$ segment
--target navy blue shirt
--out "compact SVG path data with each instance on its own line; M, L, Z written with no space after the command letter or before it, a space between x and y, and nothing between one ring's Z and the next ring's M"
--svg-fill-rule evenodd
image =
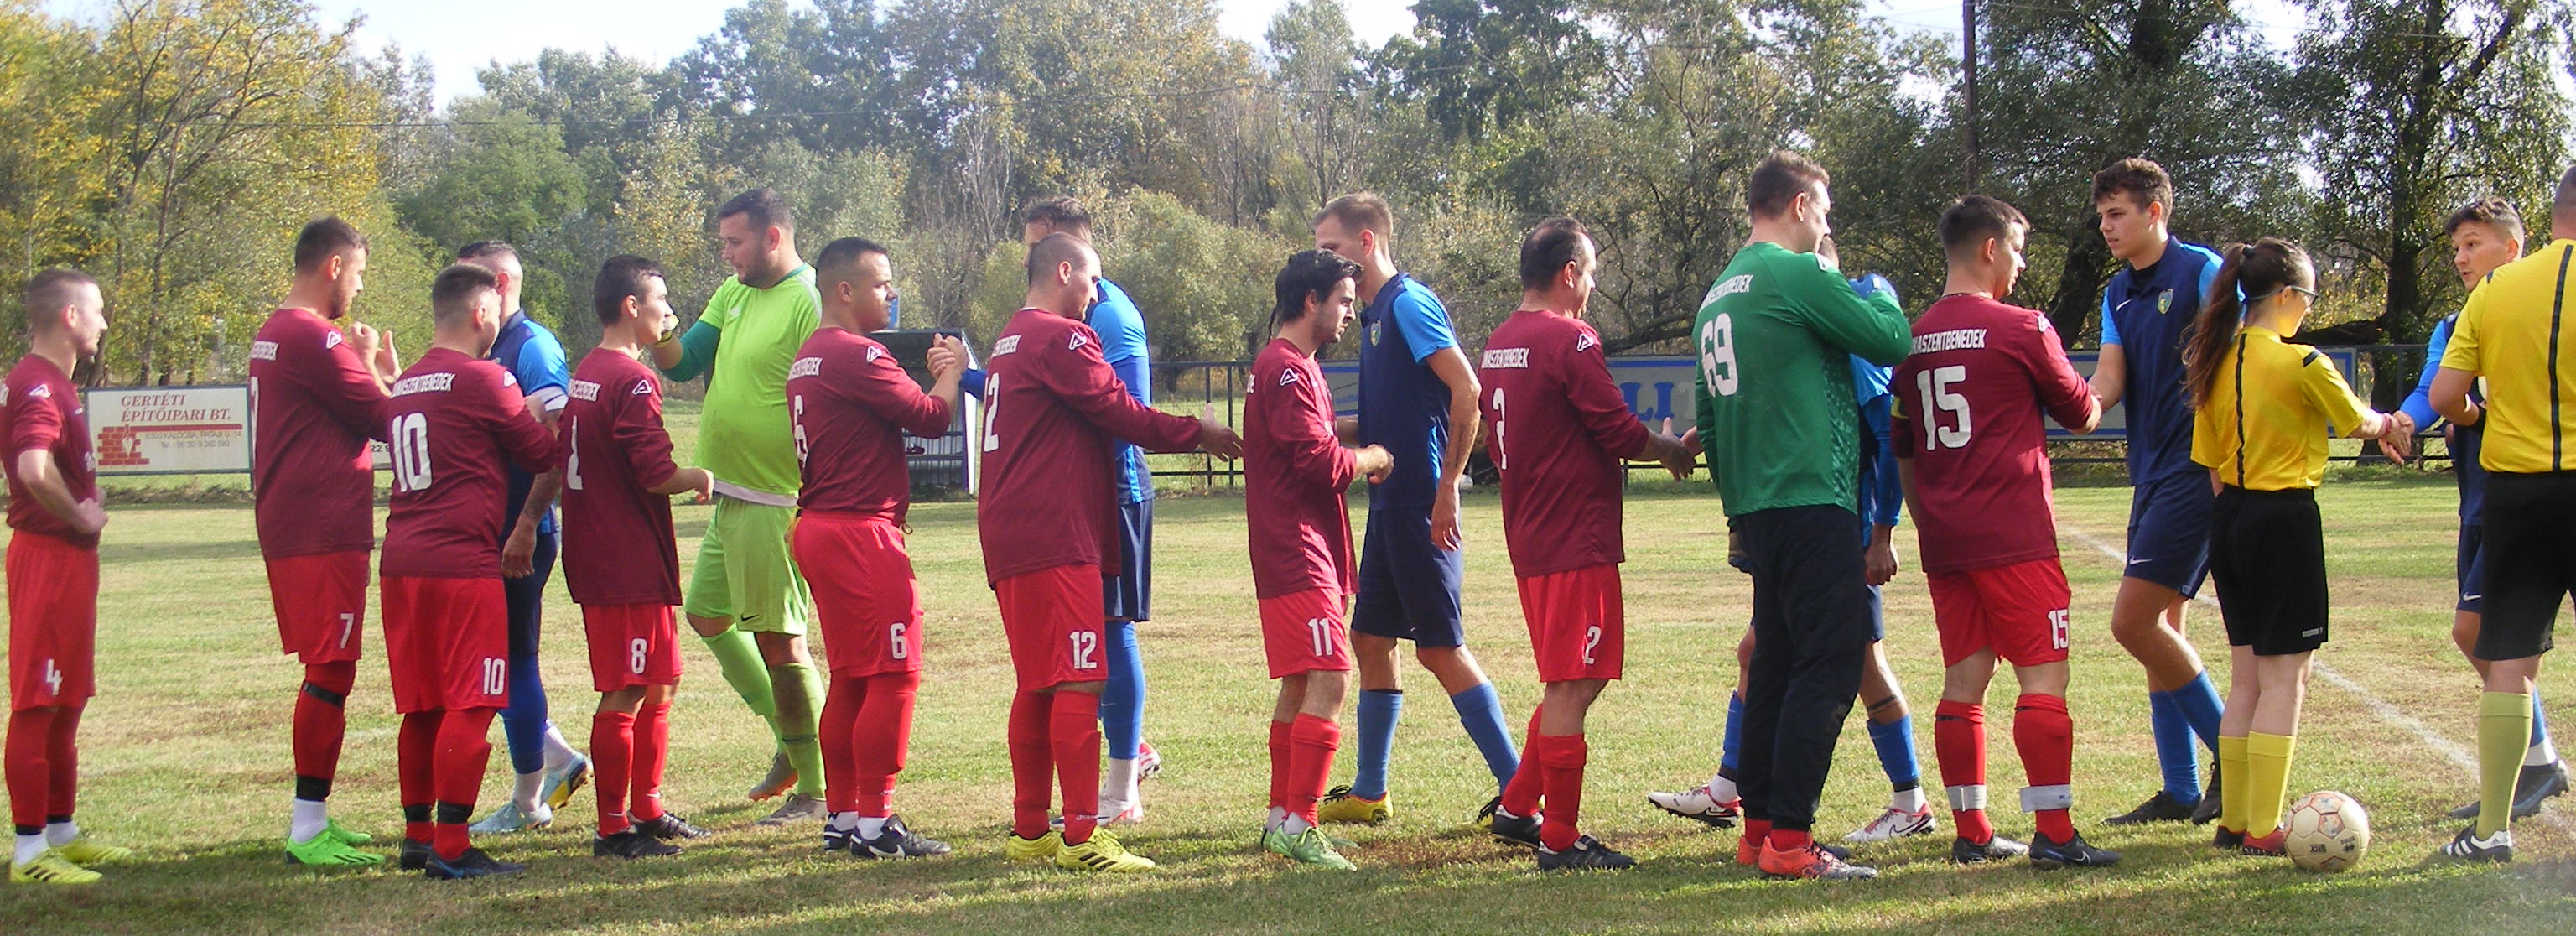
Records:
M491 351L491 359L512 374L532 411L560 412L566 406L569 380L565 353L556 335L521 311L513 312L503 324ZM508 467L509 491L505 517L505 528L516 523L532 490L534 477L513 464ZM550 505L538 524L538 532L546 536L556 532L555 515Z
M2480 514L2486 471L2478 459L2483 427L2482 422L2475 425L2453 425L2449 448L2460 496L2460 519L2465 526L2481 524ZM2430 429L2440 418L2429 402L2430 390L2458 318L2456 312L2438 322L2428 339L2427 359L2417 384L2400 408L2415 420L2418 429ZM2484 399L2480 382L2472 382L2470 399L2483 405Z
M2122 267L2112 278L2103 296L2102 344L2122 346L2127 375L2123 393L2128 471L2133 484L2143 484L2183 474L2204 475L2207 470L2191 461L2194 414L2190 404L2182 356L2185 332L2196 318L2223 259L2209 249L2169 237L2162 258L2146 268Z
M1384 446L1394 458L1394 470L1384 482L1370 486L1371 507L1428 507L1436 499L1444 454L1449 441L1450 388L1425 362L1435 352L1458 345L1445 308L1429 288L1400 272L1383 286L1360 315L1361 334L1358 426L1362 443Z

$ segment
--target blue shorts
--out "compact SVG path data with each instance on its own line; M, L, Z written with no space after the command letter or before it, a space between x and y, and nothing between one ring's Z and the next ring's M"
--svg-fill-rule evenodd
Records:
M2456 610L2469 613L2482 613L2484 584L2486 578L2485 565L2482 559L2483 527L2475 522L2468 522L2461 526L2458 534L2455 569L2459 591Z
M1436 549L1431 543L1431 509L1427 506L1416 508L1395 507L1369 510L1357 579L1357 593L1349 628L1356 633L1412 641L1422 647L1459 647L1464 643L1460 596L1463 574L1463 555L1460 551Z
M1147 621L1150 617L1151 564L1154 499L1148 498L1138 502L1119 505L1119 541L1121 574L1103 576L1104 619Z
M1879 642L1885 640L1885 619L1882 588L1878 585L1866 586L1868 594L1868 607L1871 629L1871 642Z
M2127 534L2125 577L2140 579L2172 589L2185 598L2194 597L2206 578L2214 497L2207 473L2197 471L2158 479L2135 487Z
M559 533L543 532L536 536L531 575L521 578L503 578L503 585L507 611L508 655L514 659L533 657L538 653L545 591L558 556Z

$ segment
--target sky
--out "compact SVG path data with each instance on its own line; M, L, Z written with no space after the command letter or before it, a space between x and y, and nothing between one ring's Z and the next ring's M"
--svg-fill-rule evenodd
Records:
M698 38L720 29L725 11L740 0L469 0L312 0L326 22L338 23L362 13L361 44L372 50L394 41L409 54L427 55L433 65L442 101L478 92L474 72L491 61L529 61L548 46L595 52L610 48L657 64L690 50ZM1960 6L1953 0L1869 0L1873 11L1900 27L1958 35ZM1359 40L1373 45L1410 29L1415 19L1404 0L1348 0L1345 4ZM1221 29L1257 44L1271 17L1288 0L1218 0ZM2283 0L2250 0L2247 14L2265 25L2273 42L2285 44L2300 15ZM53 12L94 19L104 18L110 0L45 0Z

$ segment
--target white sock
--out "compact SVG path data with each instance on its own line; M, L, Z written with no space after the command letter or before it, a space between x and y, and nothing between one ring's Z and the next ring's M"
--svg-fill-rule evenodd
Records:
M1280 830L1283 834L1291 836L1301 835L1313 827L1300 815L1285 815L1281 821Z
M856 818L856 835L863 840L871 840L883 834L889 821L890 817L873 817L861 816Z
M1736 781L1722 775L1712 777L1707 786L1713 798L1720 802L1728 802L1740 799Z
M543 770L536 772L517 774L514 782L513 803L517 805L522 812L532 813L538 802L538 795L545 775Z
M570 745L558 728L549 721L545 729L542 742L545 769L560 771L575 760L581 757L580 753Z
M44 839L49 847L59 847L70 843L80 836L80 831L75 821L68 820L48 823L43 832Z
M1918 786L1910 789L1894 792L1891 799L1891 809L1909 813L1922 812L1929 801L1922 788Z
M44 854L50 847L44 834L40 833L34 834L21 834L16 836L13 865L26 865Z
M827 815L826 826L830 831L848 834L853 832L858 827L859 819L855 812L832 812Z
M290 828L290 842L297 844L308 842L325 831L328 821L326 804L321 801L298 799L292 800L292 818Z
M1274 831L1283 827L1287 814L1283 807L1274 806L1269 808L1264 823L1264 831Z
M2531 745L2527 750L2523 766L2546 766L2557 762L2559 758L2551 738L2545 734L2539 743Z
M1103 799L1125 804L1132 804L1138 801L1138 781L1135 759L1112 759L1105 760L1106 768L1102 783Z

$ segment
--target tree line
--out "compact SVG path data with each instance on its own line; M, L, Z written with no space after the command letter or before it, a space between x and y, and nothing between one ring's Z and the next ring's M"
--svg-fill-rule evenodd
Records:
M2089 343L2113 262L2093 228L2089 174L2123 155L2156 158L2178 179L2177 234L2207 243L2287 235L2319 252L2335 337L2413 343L2461 299L2439 223L2460 202L2495 193L2534 210L2567 154L2571 0L2297 0L2307 23L2288 47L2271 44L2225 0L1981 0L1975 8L1979 85L1971 155L1958 34L1872 18L1858 0L1418 0L1414 30L1374 45L1358 41L1338 0L1291 2L1255 43L1221 33L1212 0L751 0L671 62L566 48L476 70L477 92L441 105L426 61L354 43L355 22L326 23L302 0L122 0L96 22L51 16L39 0L0 0L0 235L19 252L0 287L57 263L89 268L106 287L114 326L91 381L134 386L238 379L244 345L284 283L292 233L312 215L340 213L375 241L359 315L425 341L427 280L458 244L495 237L518 243L530 267L527 306L577 350L594 340L589 272L614 253L645 253L672 267L676 306L692 314L726 274L712 243L712 208L738 190L767 185L790 195L807 243L857 233L895 247L905 324L961 327L989 339L1020 296L1017 206L1038 194L1073 193L1096 208L1105 268L1146 310L1161 359L1239 359L1259 346L1275 264L1306 242L1309 214L1337 193L1375 189L1398 206L1397 261L1445 295L1464 335L1482 335L1513 307L1518 233L1547 214L1583 217L1603 251L1593 315L1612 350L1676 350L1705 288L1744 237L1744 176L1771 149L1800 148L1831 169L1844 266L1885 272L1917 309L1941 281L1933 218L1970 188L2017 203L2035 222L2022 302L2047 310L2069 342Z

